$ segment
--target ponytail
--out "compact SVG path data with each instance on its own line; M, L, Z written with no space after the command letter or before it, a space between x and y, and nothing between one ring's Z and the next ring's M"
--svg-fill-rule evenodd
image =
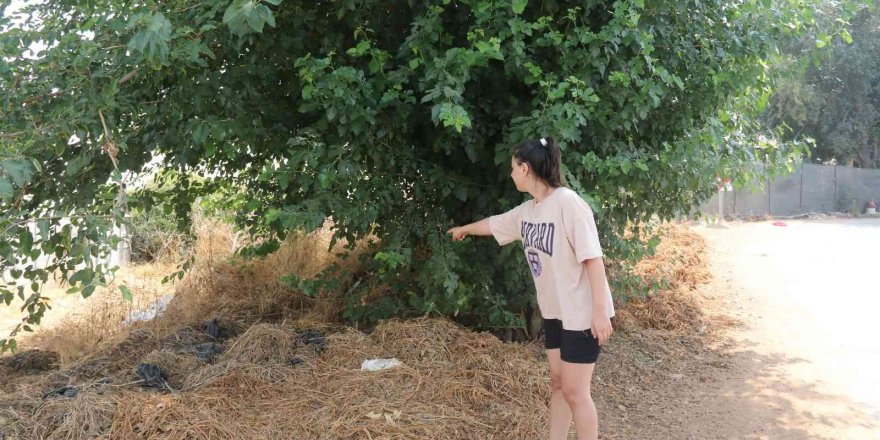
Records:
M550 187L555 188L566 186L566 183L562 175L561 150L555 141L552 137L546 137L535 140L527 140L518 145L514 151L513 156L519 164L527 163L532 171Z

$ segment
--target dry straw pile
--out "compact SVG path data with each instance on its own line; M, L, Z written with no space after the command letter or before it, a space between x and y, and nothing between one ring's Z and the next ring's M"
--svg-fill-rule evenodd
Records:
M532 439L545 437L550 393L549 371L539 343L504 343L488 333L475 333L443 318L386 321L368 333L333 323L339 305L325 298L311 299L297 294L276 280L279 273L289 273L293 261L320 254L315 246L325 246L325 235L298 236L291 246L310 244L312 253L288 250L285 258L273 256L259 264L219 263L199 267L177 286L177 295L160 318L115 332L90 353L40 367L22 372L9 362L0 363L0 439L386 439ZM673 280L673 296L661 295L625 306L618 316L627 328L685 328L690 321L701 319L697 308L678 295L704 277L703 243L680 228L668 228L658 254L639 268L648 276L666 276ZM403 366L379 371L361 371L364 359L398 358ZM148 389L137 370L146 363L161 370L160 385ZM613 383L617 366L609 364L603 373L608 396L614 396ZM315 273L325 261L302 270Z
M204 363L168 341L141 357L142 348L126 342L54 376L64 376L78 393L76 397L51 396L43 400L36 397L36 389L54 386L46 382L18 388L20 412L3 411L8 420L0 429L9 438L83 439L99 437L115 439L270 439L274 438L351 439L432 438L439 439L531 439L540 437L546 425L549 377L545 364L532 346L504 343L487 333L474 333L444 319L426 318L411 320L393 320L382 323L369 335L350 328L326 335L321 344L307 342L303 336L316 333L307 322L254 325L240 335L222 342L224 352L212 363ZM143 389L140 383L132 381L131 370L137 362L152 362L164 371L169 390ZM364 359L397 357L404 365L381 371L362 371L359 366ZM115 359L140 359L128 365Z
M705 326L706 318L702 312L700 300L689 292L708 279L710 275L706 259L706 244L703 238L680 225L666 224L659 229L661 240L655 254L642 260L635 268L635 272L650 282L662 280L667 281L667 289L645 298L631 300L617 312L616 324L623 329L658 329L682 332Z

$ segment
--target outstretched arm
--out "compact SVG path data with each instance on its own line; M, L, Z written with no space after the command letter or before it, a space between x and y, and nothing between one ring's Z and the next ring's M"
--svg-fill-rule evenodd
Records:
M447 232L451 234L454 241L458 241L463 240L467 235L488 236L492 235L489 225L489 219L486 218L477 222L462 226L452 228Z

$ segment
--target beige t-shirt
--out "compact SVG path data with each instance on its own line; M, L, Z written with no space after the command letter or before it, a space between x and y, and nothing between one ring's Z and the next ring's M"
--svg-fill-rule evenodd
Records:
M560 186L541 202L530 200L503 214L489 217L490 230L501 246L516 240L522 240L527 261L535 283L539 308L544 319L560 319L565 330L585 330L591 328L593 301L593 294L583 261L603 256L592 209L575 191ZM604 293L607 297L607 313L610 318L614 316L611 292L606 280Z

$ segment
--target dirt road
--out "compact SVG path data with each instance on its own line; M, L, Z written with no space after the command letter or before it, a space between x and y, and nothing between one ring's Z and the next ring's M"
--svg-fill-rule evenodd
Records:
M722 349L730 354L730 365L725 374L716 374L703 386L682 394L683 406L698 410L699 414L687 417L679 429L681 438L706 439L880 439L880 256L880 219L832 219L803 221L785 221L786 226L775 226L770 222L728 224L720 227L697 226L693 229L708 240L714 280L705 287L705 294L713 298L721 311L743 322L729 331Z

